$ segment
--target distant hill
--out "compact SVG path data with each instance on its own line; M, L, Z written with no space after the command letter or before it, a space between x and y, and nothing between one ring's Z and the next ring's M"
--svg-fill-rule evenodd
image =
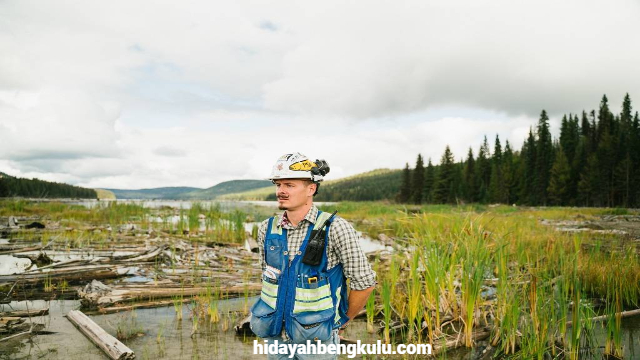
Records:
M85 188L62 183L52 182L42 180L34 178L33 179L19 178L0 172L0 197L18 197L41 198L88 198L93 199L97 198L97 192L93 189Z
M185 199L184 193L185 194L202 189L194 187L163 187L157 188L131 190L111 189L104 189L112 192L119 199Z
M168 187L132 190L110 189L104 189L114 193L118 199L162 199L173 200L177 199L184 200L212 200L231 193L239 193L265 187L272 184L266 180L233 180L220 183L216 185L206 189L191 187Z
M275 186L270 183L269 186L264 187L246 191L242 192L226 194L217 198L220 200L242 200L247 201L264 200L275 192Z
M205 189L200 189L184 194L185 198L190 199L208 199L206 200L216 199L226 194L239 193L267 187L273 184L267 180L233 180L220 183L212 187Z
M393 200L398 192L401 178L402 170L378 169L375 170L340 179L324 181L321 185L319 193L314 200L319 201L356 201L379 200ZM265 187L237 193L230 193L221 197L221 199L232 200L275 200L275 188L270 184Z

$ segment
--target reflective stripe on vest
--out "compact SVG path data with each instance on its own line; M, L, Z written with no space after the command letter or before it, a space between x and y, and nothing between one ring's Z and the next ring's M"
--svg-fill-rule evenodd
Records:
M275 309L276 305L278 289L278 284L272 284L268 282L263 280L262 283L261 299L271 307Z
M334 307L329 284L313 289L296 288L295 300L293 313L298 313L308 311L320 311L333 308Z

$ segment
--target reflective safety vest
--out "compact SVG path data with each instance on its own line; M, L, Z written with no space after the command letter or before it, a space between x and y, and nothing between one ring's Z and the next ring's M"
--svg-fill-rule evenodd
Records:
M311 224L305 238L293 260L289 261L287 238L287 230L274 223L275 216L269 220L263 247L266 264L280 271L265 270L262 276L262 290L260 298L251 309L252 314L250 324L252 331L259 337L275 337L281 334L283 326L287 336L295 343L304 343L308 340L315 341L327 341L331 336L332 330L340 327L350 319L346 315L348 305L346 280L340 263L327 271L327 245L329 241L329 221L326 226L324 251L320 264L314 267L301 262L315 224ZM330 217L330 213L319 211L315 222L318 226Z

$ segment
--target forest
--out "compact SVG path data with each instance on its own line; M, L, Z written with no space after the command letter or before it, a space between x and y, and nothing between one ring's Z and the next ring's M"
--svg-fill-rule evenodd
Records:
M640 128L638 112L633 115L630 97L627 93L623 100L621 112L617 114L612 113L607 96L603 96L597 111L584 111L580 114L566 114L562 117L559 138L552 138L547 112L543 109L536 127L531 127L527 138L518 152L507 140L504 147L496 134L492 151L486 136L476 155L471 147L464 160L456 161L449 147L445 149L439 164L435 165L428 158L426 166L423 158L419 153L414 169L405 164L396 198L399 203L496 203L541 206L640 207Z
M0 172L0 197L17 197L40 198L89 198L96 199L97 195L95 190L61 183L45 181L38 179L30 179L14 177Z

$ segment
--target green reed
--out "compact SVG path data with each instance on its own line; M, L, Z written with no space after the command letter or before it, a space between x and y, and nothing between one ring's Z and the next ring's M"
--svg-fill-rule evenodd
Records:
M367 300L365 308L366 308L367 327L367 331L370 333L374 333L375 332L374 323L374 319L376 314L375 307L375 299L376 293L375 289L374 289Z
M383 306L384 322L385 326L384 327L384 340L386 344L390 344L390 333L391 311L391 302L392 286L389 280L384 280L382 286L382 298Z
M421 253L417 248L413 254L410 264L410 269L409 278L407 281L407 314L409 331L408 332L408 341L412 341L416 332L419 342L421 331L421 317L423 309L422 292L422 283L418 268L420 263Z
M491 254L488 247L487 235L482 228L471 223L470 226L466 228L459 234L463 243L464 255L460 260L462 269L461 286L461 304L464 320L465 346L471 347L473 343L472 336L475 320L475 316L480 298L480 292L483 282L485 273L491 261Z

